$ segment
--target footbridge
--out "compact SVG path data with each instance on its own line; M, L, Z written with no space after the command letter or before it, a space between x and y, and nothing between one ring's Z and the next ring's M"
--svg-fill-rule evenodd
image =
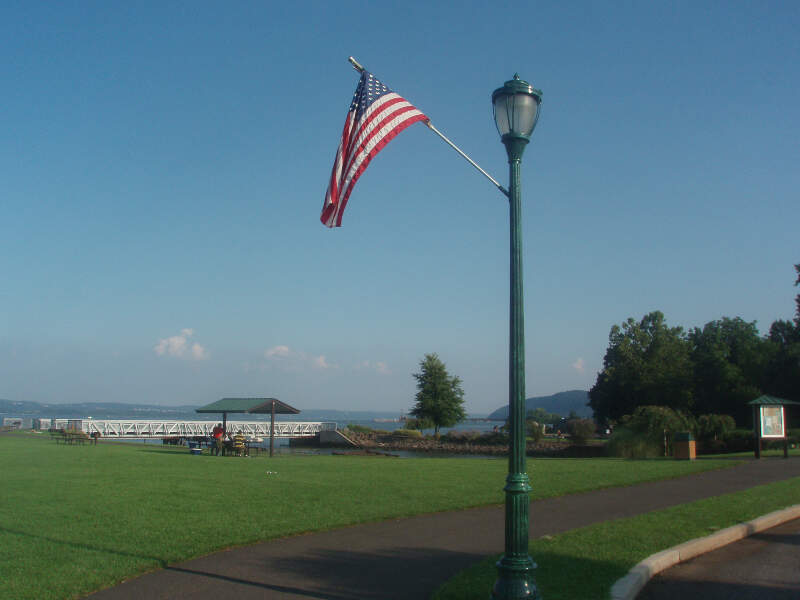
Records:
M97 432L102 438L121 439L151 439L181 437L185 438L202 437L210 437L216 421L143 420L116 420L84 419L76 420L57 419L54 427L79 429L89 435ZM305 438L316 437L321 431L336 431L336 422L274 422L274 438ZM269 438L271 433L271 424L267 421L227 421L226 430L229 434L241 433L249 438Z

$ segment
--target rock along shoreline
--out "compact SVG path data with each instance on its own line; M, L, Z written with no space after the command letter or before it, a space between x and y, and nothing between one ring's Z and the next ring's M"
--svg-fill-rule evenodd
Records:
M404 436L367 433L369 434L349 432L348 436L358 447L350 447L349 451L343 449L342 454L372 454L381 455L389 451L409 451L434 454L454 454L492 456L507 456L509 452L508 443L489 443L481 442L480 438L473 440L454 440L443 437L439 439L428 437L417 438ZM544 440L537 443L529 442L526 447L526 454L533 457L584 458L605 456L604 446L594 445L575 445L567 441Z

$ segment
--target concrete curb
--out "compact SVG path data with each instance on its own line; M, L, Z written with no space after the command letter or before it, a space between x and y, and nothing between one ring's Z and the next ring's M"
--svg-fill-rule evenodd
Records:
M650 556L633 567L626 576L615 582L611 589L610 600L633 600L649 580L658 573L679 563L721 547L756 533L800 517L800 504L784 509L775 511L745 523L732 526L705 537L692 540Z

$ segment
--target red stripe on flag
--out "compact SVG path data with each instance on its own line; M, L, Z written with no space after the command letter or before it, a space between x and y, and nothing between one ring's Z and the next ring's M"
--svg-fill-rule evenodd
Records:
M364 83L367 77L370 81L369 96L373 93L373 85L383 86L383 91L388 89L371 75L364 72L360 81L358 94L354 99L347 116L331 174L320 221L328 227L337 227L341 225L343 214L351 193L356 183L373 158L395 137L412 123L429 120L406 100L395 93L390 91L379 97L366 108L359 121L355 121L355 116L365 100Z
M373 158L386 144L407 127L416 122L428 119L423 115L418 115L398 125L382 138L362 162L351 179L340 202L341 206L336 219L336 227L341 226L343 214L346 205L355 184L367 167Z

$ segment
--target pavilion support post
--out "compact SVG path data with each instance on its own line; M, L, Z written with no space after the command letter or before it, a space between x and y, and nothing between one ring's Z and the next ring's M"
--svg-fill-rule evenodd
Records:
M227 430L227 413L223 411L223 423L222 446L222 455L225 456L225 441Z
M270 438L270 457L273 457L274 451L274 435L276 407L275 406L275 402L273 399L271 409L271 415Z

